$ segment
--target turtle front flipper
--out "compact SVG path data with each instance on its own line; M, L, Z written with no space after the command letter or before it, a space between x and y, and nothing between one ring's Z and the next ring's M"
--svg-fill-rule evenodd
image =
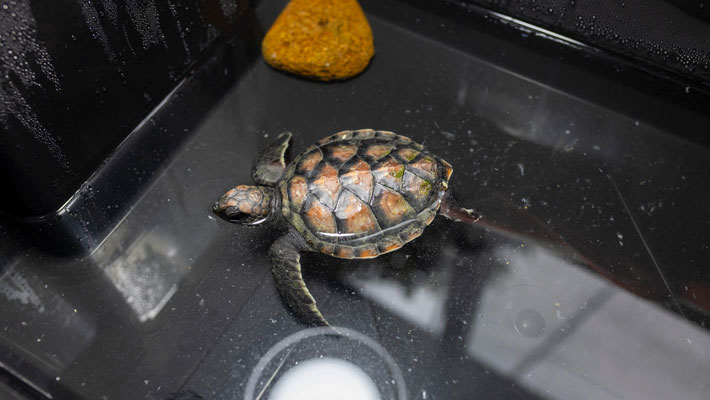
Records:
M285 157L285 153L289 145L292 135L290 132L286 131L279 135L275 141L260 152L255 159L252 168L252 176L255 182L261 185L270 186L274 186L283 174L286 166Z
M272 267L272 272L277 284L280 294L284 300L303 322L313 325L324 326L330 326L317 308L315 299L313 298L305 284L302 277L299 251L305 248L292 234L288 234L278 239L271 247L269 251L269 257Z

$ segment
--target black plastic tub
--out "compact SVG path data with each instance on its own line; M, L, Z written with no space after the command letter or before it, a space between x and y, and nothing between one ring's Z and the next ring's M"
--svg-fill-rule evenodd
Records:
M285 2L215 2L217 8L194 7L174 13L157 8L165 42L147 48L183 48L180 32L198 28L212 33L177 70L149 80L165 80L148 105L118 104L105 116L89 112L87 118L115 136L89 152L81 174L72 174L57 201L32 208L5 207L0 250L0 368L0 398L198 399L277 398L293 382L315 386L367 388L384 399L648 398L704 399L708 391L710 292L708 235L710 231L708 80L702 57L688 74L661 58L650 60L565 25L516 11L528 2L361 2L375 35L376 55L365 73L347 81L326 84L301 79L270 69L259 56L260 39ZM485 217L473 227L437 218L418 239L396 252L370 260L341 260L314 253L302 255L305 279L323 314L343 335L302 325L280 301L266 257L270 244L286 230L279 224L248 228L226 223L212 215L212 204L224 191L238 184L250 184L253 155L285 129L294 133L293 156L327 134L358 127L389 130L411 137L454 165L451 186L463 204L479 209ZM102 24L77 23L91 46L101 45L95 26L120 32L129 21L131 5L123 5L114 24L105 12L114 2L85 2L96 9ZM141 36L129 26L125 40L140 57ZM31 10L39 21L39 1ZM14 146L10 134L2 146ZM79 116L66 116L70 127Z

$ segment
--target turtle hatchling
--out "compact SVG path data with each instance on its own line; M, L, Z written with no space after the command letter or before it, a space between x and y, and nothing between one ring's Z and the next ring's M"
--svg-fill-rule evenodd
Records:
M214 212L227 221L252 226L274 219L288 225L288 232L273 243L268 254L274 278L283 299L304 322L314 325L329 326L303 280L300 259L300 252L313 251L344 259L367 259L394 251L421 235L438 213L454 221L475 222L481 217L477 211L459 207L447 188L453 169L447 161L429 152L421 145L406 137L391 132L364 129L352 131L343 131L327 137L311 146L286 165L285 154L292 137L291 132L285 132L257 155L252 168L252 177L259 186L240 185L226 192L214 205Z

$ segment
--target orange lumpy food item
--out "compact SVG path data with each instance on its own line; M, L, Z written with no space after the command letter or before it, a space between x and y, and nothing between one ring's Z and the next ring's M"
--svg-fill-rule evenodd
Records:
M370 26L357 0L291 0L268 31L262 43L262 54L267 63L275 68L304 77L325 81L344 79L352 77L363 71L367 66L374 54L373 36Z

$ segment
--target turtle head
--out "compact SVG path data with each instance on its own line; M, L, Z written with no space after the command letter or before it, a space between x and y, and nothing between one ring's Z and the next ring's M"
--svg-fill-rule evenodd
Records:
M230 222L251 226L258 225L268 220L272 207L272 200L274 197L274 190L268 187L260 186L240 185L228 191L214 204L213 211L220 217Z

